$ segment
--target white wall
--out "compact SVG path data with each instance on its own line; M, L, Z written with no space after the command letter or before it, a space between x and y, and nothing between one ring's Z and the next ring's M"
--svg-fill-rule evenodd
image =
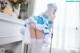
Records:
M47 7L46 7L49 2L49 0L35 0L35 4L34 11L33 15L38 15L45 11Z

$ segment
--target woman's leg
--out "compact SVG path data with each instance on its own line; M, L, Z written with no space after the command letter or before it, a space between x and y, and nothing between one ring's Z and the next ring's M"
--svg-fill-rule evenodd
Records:
M37 39L37 44L36 42L37 48L37 49L36 53L41 53L42 49L43 41L43 39Z
M31 39L32 43L32 48L31 53L41 53L42 46L43 44L43 40L44 36L43 31L37 30L31 25L30 26L30 33L32 40Z
M32 39L32 48L31 53L41 53L42 49L43 41L43 39Z
M32 46L31 53L36 53L36 39L35 38L31 40L32 44L31 43Z

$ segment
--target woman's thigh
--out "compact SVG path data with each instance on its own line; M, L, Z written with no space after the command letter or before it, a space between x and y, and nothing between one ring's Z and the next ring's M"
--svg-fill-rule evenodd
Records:
M43 31L39 30L36 30L36 38L39 39L43 39L44 37Z
M29 25L30 32L31 38L35 38L35 28L31 25Z
M44 35L42 30L38 30L31 25L29 26L31 38L42 39L44 38Z

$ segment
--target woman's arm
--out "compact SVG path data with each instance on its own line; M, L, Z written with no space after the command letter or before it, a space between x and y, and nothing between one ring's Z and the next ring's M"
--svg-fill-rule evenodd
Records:
M53 29L53 22L55 18L55 15L51 15L49 19L49 22L48 23L50 24L50 28Z

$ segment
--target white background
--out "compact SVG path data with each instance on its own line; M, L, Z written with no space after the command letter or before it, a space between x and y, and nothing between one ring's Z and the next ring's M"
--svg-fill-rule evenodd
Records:
M57 11L55 20L54 21L54 33L53 31L54 35L53 42L53 47L56 48L70 50L78 50L78 36L79 34L77 32L76 27L78 27L79 12L79 2L66 2L66 0L36 0L35 5L34 11L33 15L38 15L46 10L47 7L46 7L48 3L56 3L58 7L58 11Z

